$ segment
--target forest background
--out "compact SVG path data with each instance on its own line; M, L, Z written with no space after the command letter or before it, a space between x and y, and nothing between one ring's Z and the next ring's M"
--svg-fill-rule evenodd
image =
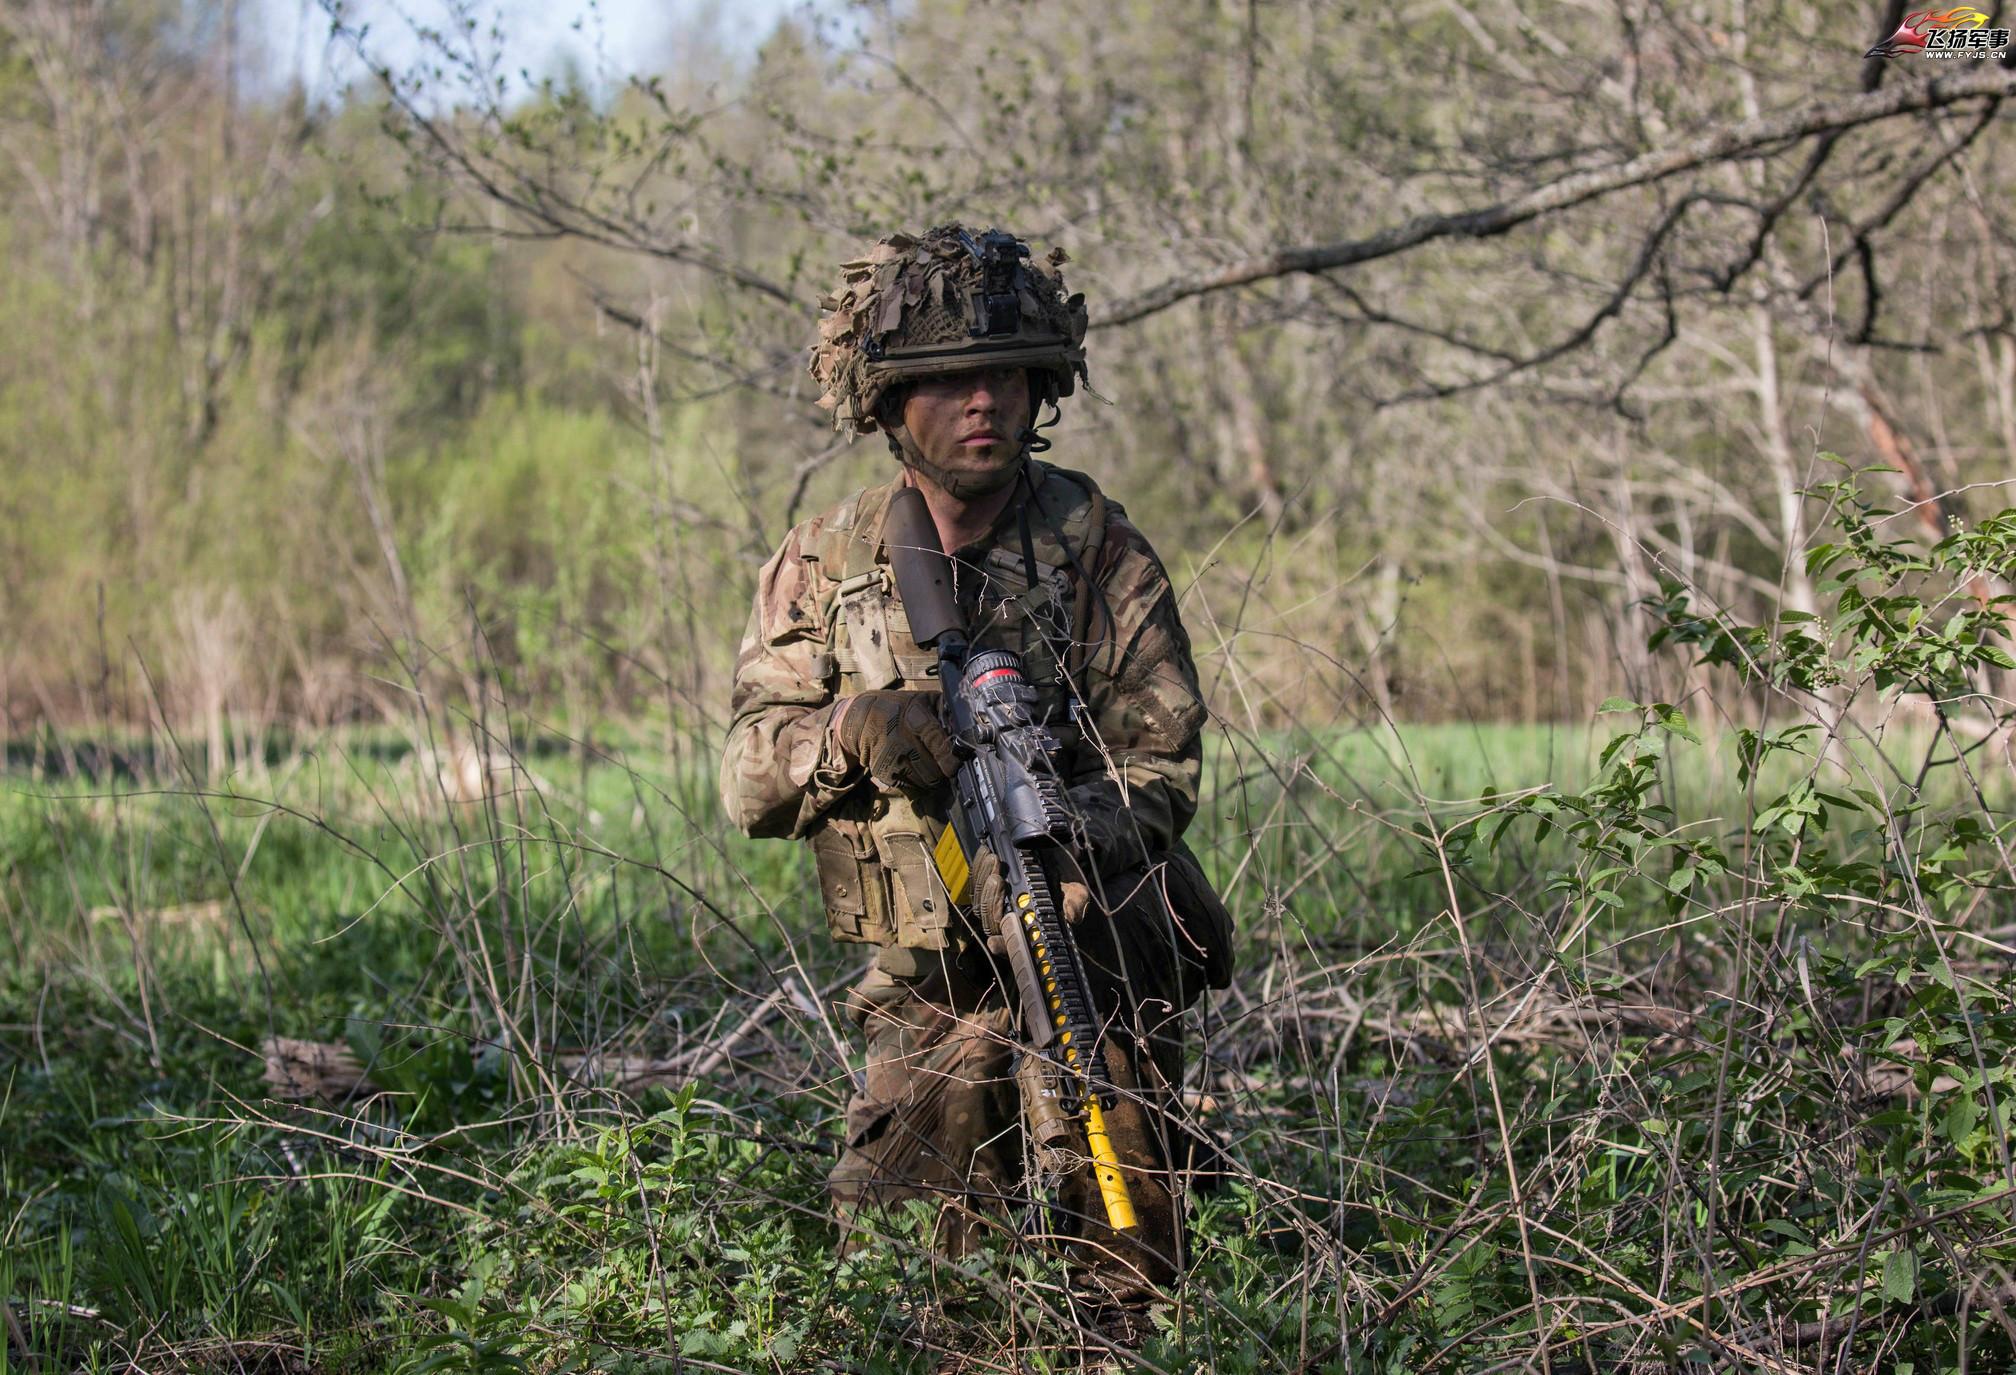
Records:
M893 1219L872 1252L836 1259L822 1184L859 1056L833 1008L861 953L829 942L797 848L726 835L713 790L731 669L757 569L790 524L890 470L884 447L836 439L803 369L822 291L873 237L959 218L1063 247L1091 309L1091 394L1068 399L1050 458L1096 476L1167 561L1209 699L1204 802L1188 837L1238 919L1239 978L1199 1008L1184 1120L1225 1149L1195 1193L1192 1273L1133 1362L1148 1371L1995 1370L2016 1358L2016 909L2007 616L2016 569L2016 229L2009 61L1871 55L1923 12L1733 0L1442 0L1401 8L1264 0L840 3L694 24L657 57L543 77L489 8L308 11L345 83L304 85L234 0L16 0L0 11L0 931L0 1371L43 1370L1073 1369L1103 1341L1043 1248L1011 1228L961 1266L932 1255L928 1218Z
M2016 447L2007 148L1982 104L1775 139L1560 210L1507 237L1446 236L1339 273L1270 272L1169 305L1142 292L1513 197L1714 130L1873 87L1889 68L1861 57L1887 16L1795 5L1567 7L1554 14L1443 3L1378 18L1320 4L1123 5L1089 27L1041 7L851 8L786 20L752 49L676 43L662 75L612 89L519 80L507 33L443 24L422 62L311 101L261 73L229 7L38 4L9 15L5 39L5 360L0 362L0 693L15 737L44 722L175 720L218 749L229 732L384 718L398 695L373 679L393 641L466 642L473 614L514 685L576 734L598 717L718 720L753 570L792 522L888 468L882 447L836 444L801 366L817 303L839 261L882 232L966 217L1064 246L1094 312L1092 396L1071 401L1054 458L1093 473L1149 531L1177 578L1222 695L1222 651L1238 645L1237 710L1248 719L1579 720L1610 693L1650 689L1636 604L1673 575L1732 610L1814 605L1802 567L1817 449L1893 466L1932 522L1992 510ZM1960 68L1917 59L1891 87Z

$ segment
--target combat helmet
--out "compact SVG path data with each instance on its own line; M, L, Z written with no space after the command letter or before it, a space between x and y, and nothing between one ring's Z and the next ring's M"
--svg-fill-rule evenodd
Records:
M878 428L877 405L892 386L908 379L989 368L1023 366L1049 379L1047 400L1070 395L1086 374L1083 340L1088 320L1082 294L1066 294L1060 270L1067 256L1057 247L1041 260L1032 260L1028 243L996 228L976 235L957 223L933 228L919 238L899 233L882 238L862 257L842 264L840 287L822 300L819 339L810 352L809 372L825 391L818 404L832 411L836 429L862 435Z

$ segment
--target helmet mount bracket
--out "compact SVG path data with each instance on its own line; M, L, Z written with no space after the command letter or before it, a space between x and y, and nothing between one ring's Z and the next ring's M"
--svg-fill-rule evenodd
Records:
M1006 231L991 229L982 234L977 241L963 229L959 234L960 241L974 259L981 273L981 288L971 294L972 338L993 338L1016 335L1021 329L1021 295L1024 259L1029 255L1028 245Z

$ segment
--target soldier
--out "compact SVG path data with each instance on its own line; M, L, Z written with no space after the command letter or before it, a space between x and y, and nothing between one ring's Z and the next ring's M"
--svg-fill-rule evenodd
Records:
M1066 745L1068 797L1082 825L1083 869L1061 885L1107 1035L1107 1074L1122 1096L1108 1119L1140 1221L1123 1234L1106 1228L1089 1167L1066 1178L1062 1213L1071 1220L1074 1281L1120 1338L1139 1336L1141 1310L1183 1267L1180 1181L1190 1157L1172 1109L1182 1077L1181 1015L1206 985L1222 987L1229 973L1230 921L1180 838L1197 805L1204 705L1168 575L1146 540L1090 478L1035 459L1050 446L1033 425L1084 377L1085 305L1061 284L1062 250L1033 263L1020 240L951 226L880 240L829 296L810 366L842 431L886 434L900 472L795 527L763 569L736 671L721 787L726 812L745 833L808 841L833 937L877 947L872 970L844 1004L868 1042L865 1082L848 1107L843 1152L829 1182L848 1245L857 1244L874 1210L920 1196L940 1203L939 1246L961 1253L1024 1192L1011 977L996 953L1000 897L982 857L970 911L952 906L932 864L956 758L940 721L935 656L913 642L880 535L886 506L901 484L920 488L953 564L955 589L976 646L1007 646L1023 655L1044 716Z

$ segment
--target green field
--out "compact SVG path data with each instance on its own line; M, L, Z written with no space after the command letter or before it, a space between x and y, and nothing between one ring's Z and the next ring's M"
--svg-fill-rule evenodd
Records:
M438 768L387 735L292 748L213 784L22 768L0 796L0 900L10 955L0 979L0 1291L9 1295L9 1369L423 1370L690 1369L930 1371L949 1349L1018 1347L1025 1369L1074 1368L1061 1278L1039 1249L1013 1242L958 1266L932 1259L904 1219L875 1253L835 1262L822 1193L852 1048L829 1004L863 954L827 942L798 847L723 834L703 746L528 750L475 802L444 798ZM1894 1369L1999 1368L2012 1348L1971 1279L2016 1261L2009 1219L2009 949L2008 880L1993 869L2008 775L1980 807L1930 734L1899 731L1844 771L1786 750L1743 787L1733 734L1704 743L1622 712L1581 728L1448 727L1219 741L1193 840L1240 918L1242 971L1201 1017L1191 1108L1229 1147L1230 1180L1196 1204L1195 1270L1141 1368L1180 1371L1491 1369L1545 1352L1554 1369L1770 1368L1800 1323ZM344 1045L369 1073L368 1096L278 1097L260 1052L273 1036ZM617 1059L658 1062L664 1084L611 1082ZM1895 897L1951 874L1925 921ZM1894 811L1888 846L1876 812L1841 806L1855 786ZM1805 777L1838 799L1799 812Z

